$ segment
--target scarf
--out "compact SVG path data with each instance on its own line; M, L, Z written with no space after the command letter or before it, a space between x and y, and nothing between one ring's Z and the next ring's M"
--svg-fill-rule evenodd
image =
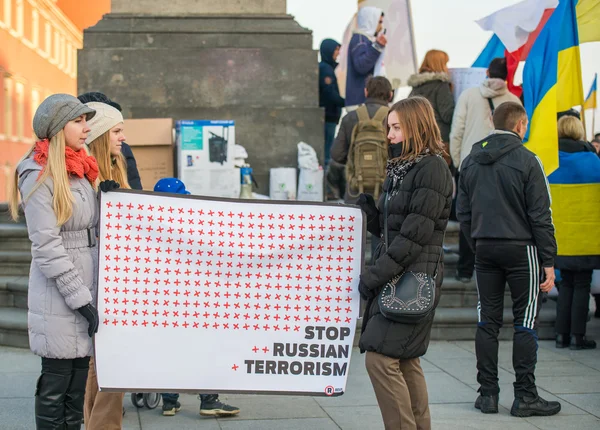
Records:
M88 181L93 184L97 179L99 171L96 159L92 156L88 155L85 150L75 151L71 148L67 146L65 148L65 155L66 169L68 174L82 179L85 176ZM48 159L49 141L46 139L36 142L34 150L34 161L44 168L46 167Z
M398 192L396 185L402 183L406 175L410 170L414 166L431 153L430 150L427 148L413 159L407 160L399 158L402 150L402 145L398 144L390 144L388 147L388 153L389 157L386 168L387 174L392 180L392 188L390 194L394 195Z

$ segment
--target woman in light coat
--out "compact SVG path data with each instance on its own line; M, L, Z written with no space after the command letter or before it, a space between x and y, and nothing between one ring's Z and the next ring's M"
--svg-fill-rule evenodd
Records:
M97 290L98 256L95 229L98 219L95 185L98 175L97 162L85 151L85 141L90 130L87 123L95 114L94 110L86 106L70 95L58 94L49 97L38 107L33 120L33 128L38 140L18 165L9 204L13 218L18 218L19 191L22 200L31 246L32 260L29 279L28 300L28 330L31 350L41 357L42 368L35 394L35 420L38 429L79 429L81 425L85 390L89 361L92 351L92 337L98 326L98 316L94 306Z

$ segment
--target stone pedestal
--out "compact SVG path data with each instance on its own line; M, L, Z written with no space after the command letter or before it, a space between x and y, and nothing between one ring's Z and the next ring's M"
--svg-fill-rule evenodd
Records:
M324 113L318 106L318 53L312 49L312 32L301 27L291 16L285 14L285 0L173 0L169 2L154 0L112 0L113 12L104 16L97 25L84 31L84 46L78 57L78 92L101 91L122 104L125 118L171 117L177 119L236 120L236 142L247 148L260 192L268 192L268 168L273 167L295 167L297 163L297 143L304 140L315 148L322 164L324 140L323 133Z

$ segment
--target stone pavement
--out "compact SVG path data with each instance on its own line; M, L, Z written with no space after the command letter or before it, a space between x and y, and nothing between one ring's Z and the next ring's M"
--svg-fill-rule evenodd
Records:
M588 430L600 430L600 349L584 351L557 350L551 341L540 341L537 380L540 393L545 399L562 401L562 412L555 417L519 419L510 416L509 409L512 403L512 348L510 342L501 342L499 359L501 390L500 402L502 407L498 415L484 415L474 409L473 404L477 394L474 346L473 341L447 342L431 342L428 354L421 360L427 380L434 429L447 430L460 429L565 430L569 429ZM346 394L338 398L243 395L222 395L222 400L241 408L240 416L234 418L218 419L199 417L199 400L193 395L181 395L182 411L174 417L162 417L160 410L136 409L127 395L125 401L126 414L123 428L128 430L191 429L216 430L285 430L308 429L378 430L383 428L378 406L364 364L364 357L355 348L352 357ZM0 347L0 429L12 430L33 429L33 393L40 366L39 358L24 349ZM600 340L600 320L594 319L588 325L589 336ZM169 371L165 368L156 371Z

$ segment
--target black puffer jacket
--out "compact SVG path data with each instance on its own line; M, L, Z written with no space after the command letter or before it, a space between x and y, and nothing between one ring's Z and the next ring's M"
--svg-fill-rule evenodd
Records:
M445 73L435 73L426 72L412 75L407 82L409 86L413 87L409 97L416 96L421 96L427 99L431 103L434 110L436 122L440 130L443 142L449 143L451 126L455 107L455 104L451 88L449 75Z
M383 222L388 222L389 248L386 253L381 245L377 251L375 265L371 266L361 277L361 281L369 288L378 292L386 282L404 271L424 272L433 276L442 249L443 239L451 209L452 195L452 180L450 171L444 160L437 156L428 156L415 165L406 175L397 194L392 197L389 203L387 220L384 220L383 205L385 194L379 199L379 222L368 222L368 229L372 234L379 235L383 232ZM403 324L390 321L381 314L376 297L368 302L363 322L363 330L360 340L361 351L372 351L391 357L402 359L408 359L422 356L427 351L434 314L418 324ZM436 307L439 301L444 266L440 263L437 280ZM389 177L383 186L386 191L392 185Z
M131 149L129 145L123 142L121 151L126 160L127 173L129 186L135 190L141 190L143 189L140 176L135 158Z

